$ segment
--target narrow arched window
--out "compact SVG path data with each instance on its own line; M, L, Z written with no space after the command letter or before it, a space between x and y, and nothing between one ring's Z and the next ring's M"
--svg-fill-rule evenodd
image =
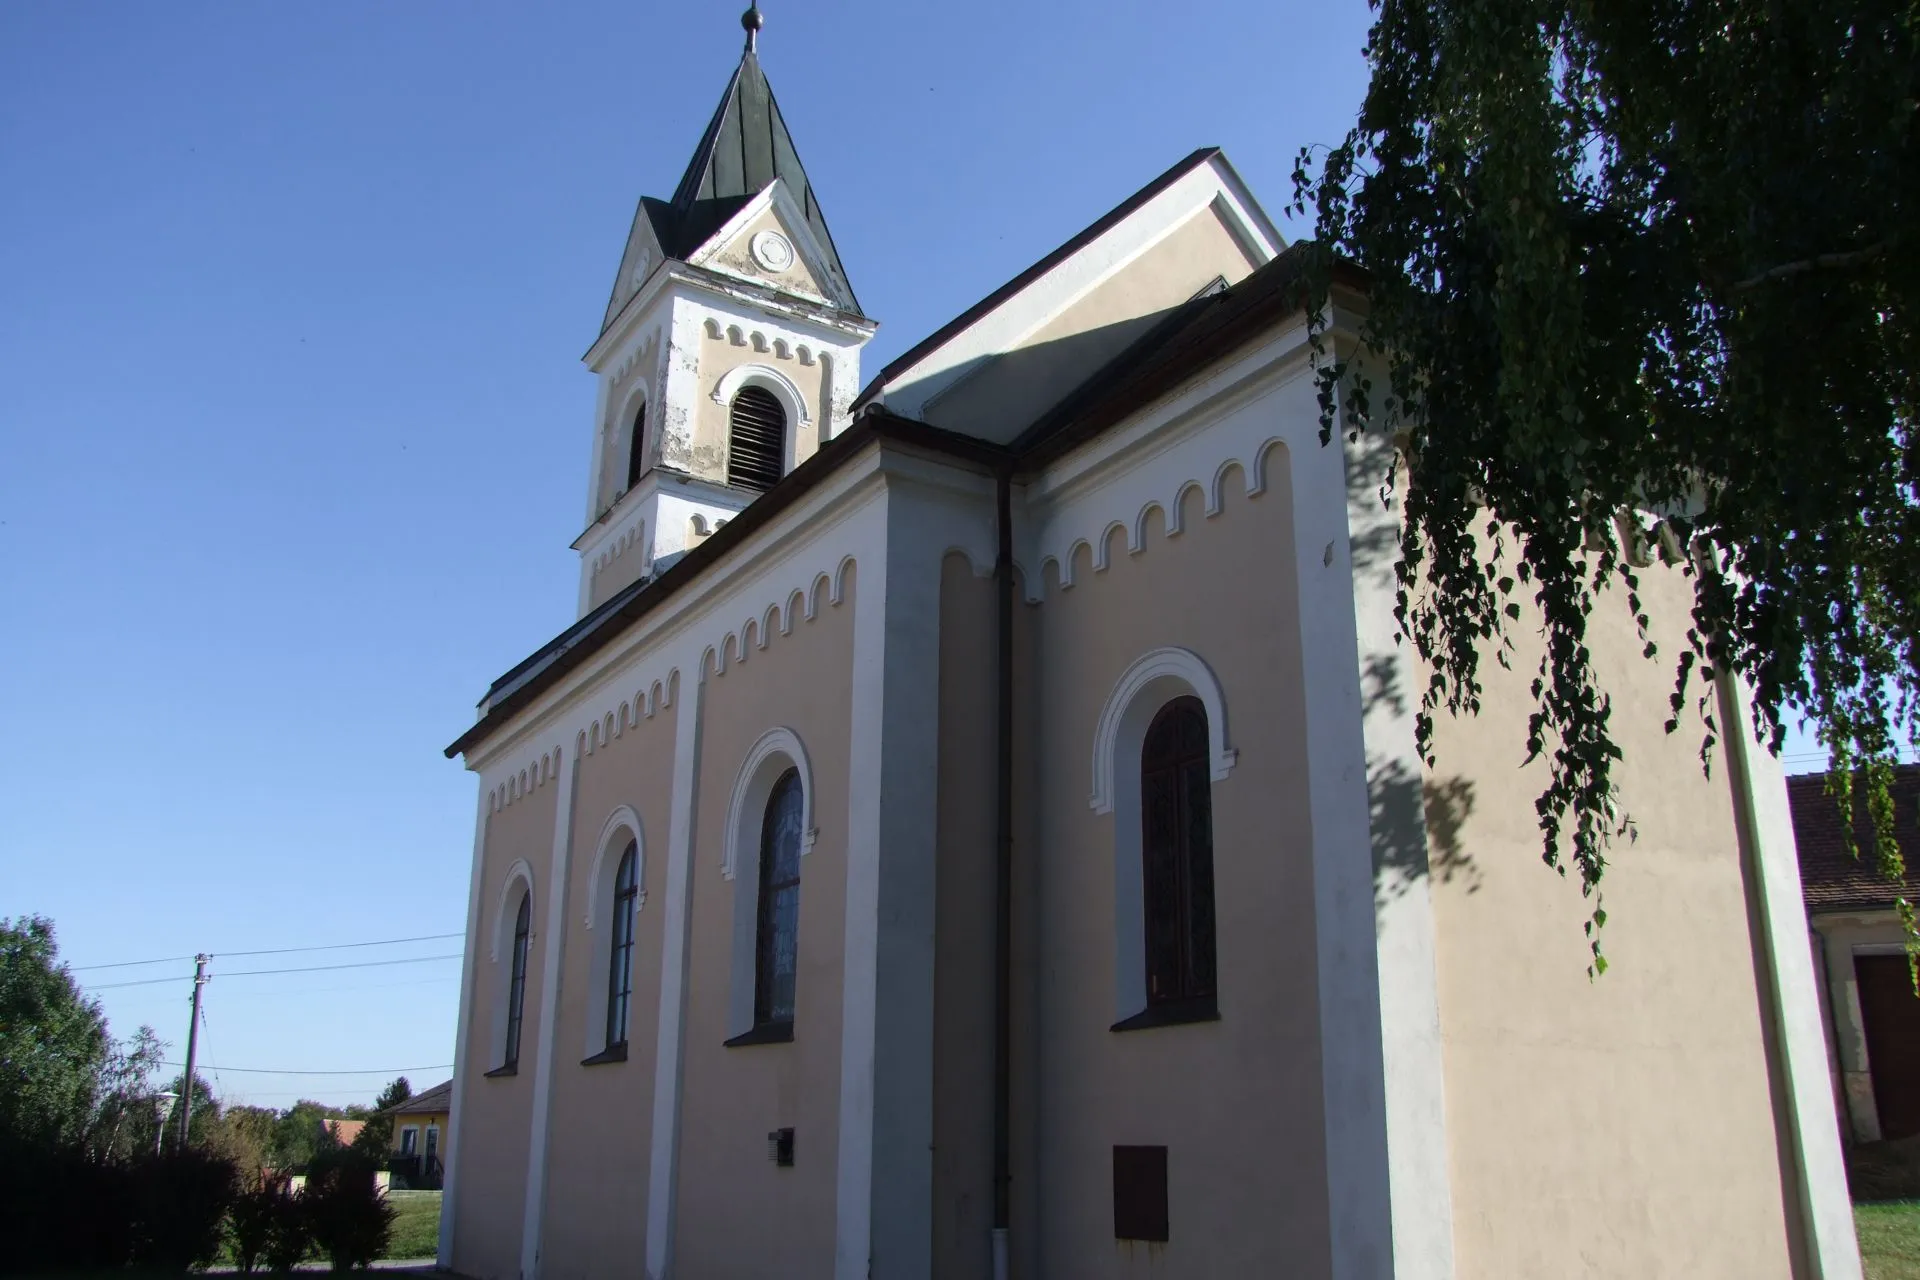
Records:
M502 1066L507 1069L517 1067L520 1048L531 929L531 896L523 893L517 913L511 955L507 1010L507 1019Z
M1210 1011L1216 999L1215 927L1208 730L1205 708L1198 698L1183 695L1164 706L1152 721L1144 740L1141 764L1143 891L1148 1006L1189 1006L1194 1012Z
M757 922L754 1018L756 1028L792 1024L795 1004L798 905L803 822L803 792L798 770L789 768L775 783L768 801L762 825Z
M628 1039L628 1012L632 987L632 961L638 888L638 841L629 841L616 873L610 946L606 1019L606 1044L608 1048L626 1045Z
M646 404L643 398L631 424L628 447L625 489L630 490L636 486L644 469L644 432L646 416Z
M756 490L768 489L781 478L785 454L786 414L779 400L763 387L749 385L739 391L731 404L727 480L729 485Z

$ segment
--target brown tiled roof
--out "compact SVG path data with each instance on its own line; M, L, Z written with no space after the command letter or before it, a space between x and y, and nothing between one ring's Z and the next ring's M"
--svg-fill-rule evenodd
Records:
M1809 912L1892 906L1898 894L1877 869L1863 804L1856 795L1856 841L1861 855L1856 859L1847 852L1838 804L1826 791L1826 773L1787 778L1789 799L1801 873L1804 901ZM1920 764L1897 766L1893 785L1896 827L1907 868L1906 893L1909 900L1920 899Z
M450 1080L413 1096L389 1109L389 1115L444 1112L450 1112L452 1084Z

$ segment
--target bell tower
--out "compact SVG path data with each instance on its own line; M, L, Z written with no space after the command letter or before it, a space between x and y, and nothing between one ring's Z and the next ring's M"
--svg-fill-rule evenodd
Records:
M877 327L859 308L817 198L758 58L757 41L764 22L756 1L741 19L747 36L742 56L671 199L640 199L598 337L584 359L599 381L585 530L573 545L581 553L580 614L585 615L656 574L693 548L844 429L859 383L859 352Z

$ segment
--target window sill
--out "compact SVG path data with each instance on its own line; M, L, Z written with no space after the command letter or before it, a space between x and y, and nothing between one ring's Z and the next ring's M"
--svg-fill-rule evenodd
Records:
M608 1047L601 1052L581 1060L581 1066L596 1066L610 1063L625 1062L628 1058L628 1043L622 1042Z
M500 1078L517 1076L517 1063L511 1063L495 1068L484 1073L484 1078Z
M791 1021L763 1024L724 1042L724 1047L740 1047L759 1044L786 1043L793 1041L793 1025Z
M1125 1032L1177 1025L1220 1021L1216 999L1206 998L1150 1006L1141 1012L1113 1024L1109 1029L1113 1032Z

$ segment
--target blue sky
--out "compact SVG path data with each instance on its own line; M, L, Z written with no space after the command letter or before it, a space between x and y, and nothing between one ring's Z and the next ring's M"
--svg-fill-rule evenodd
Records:
M99 4L0 7L0 912L51 915L75 966L215 952L215 973L445 954L458 942L245 959L234 953L457 932L463 927L475 791L467 774L441 757L488 681L572 620L594 384L577 360L595 335L637 197L670 194L739 54L739 3ZM1199 145L1220 144L1277 218L1297 147L1340 137L1364 93L1365 6L1069 0L946 4L769 0L761 54L864 307L883 323L864 364L869 373ZM451 1063L458 965L444 961L215 980L208 990L204 1061L231 1067L376 1070L353 1076L219 1075L220 1094L270 1104L368 1099L391 1068ZM92 983L175 980L99 991L117 1032L148 1022L183 1049L190 962L84 973ZM417 1087L449 1072L412 1070Z

